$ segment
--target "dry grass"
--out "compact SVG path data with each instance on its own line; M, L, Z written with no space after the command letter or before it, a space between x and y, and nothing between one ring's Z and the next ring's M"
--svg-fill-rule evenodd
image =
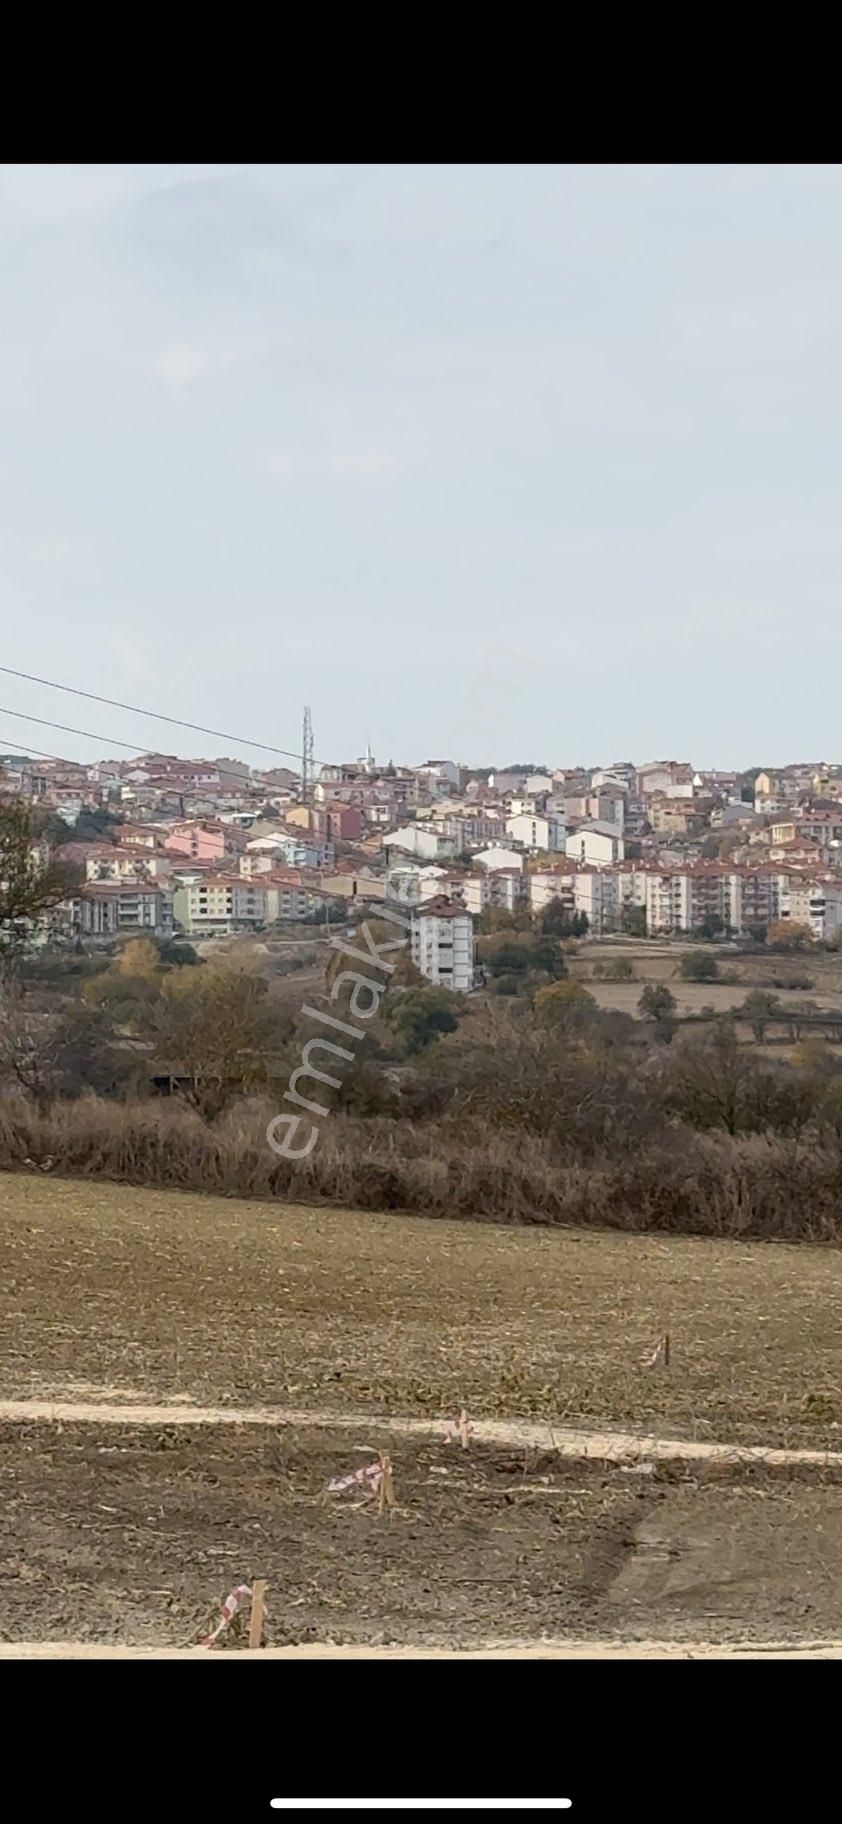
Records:
M181 1393L202 1402L311 1406L415 1414L450 1413L464 1400L477 1416L539 1414L562 1422L623 1425L669 1435L838 1449L842 1435L842 1279L837 1251L819 1248L515 1228L56 1181L39 1175L0 1178L0 1278L5 1291L0 1322L1 1385L5 1397L110 1388L170 1399ZM639 1358L666 1326L674 1339L669 1370L644 1369Z
M299 1164L280 1159L266 1144L266 1126L275 1111L270 1102L241 1102L211 1126L179 1102L115 1102L92 1097L38 1111L24 1100L0 1105L0 1169L15 1170L28 1161L66 1175L250 1196L517 1223L582 1225L715 1236L839 1241L842 1236L842 1147L838 1136L702 1133L669 1126L627 1156L609 1154L572 1164L550 1137L515 1130L460 1133L446 1123L336 1116L324 1124L317 1147Z

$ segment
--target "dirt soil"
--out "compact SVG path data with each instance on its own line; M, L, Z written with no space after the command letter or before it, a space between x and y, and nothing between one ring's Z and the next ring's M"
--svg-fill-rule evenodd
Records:
M436 1417L467 1404L474 1418L544 1416L560 1425L636 1429L666 1436L833 1450L842 1448L842 1255L822 1247L520 1228L270 1204L55 1179L0 1174L0 1399L32 1396L308 1408ZM669 1369L643 1367L642 1359L668 1327L672 1345Z
M681 1640L704 1632L706 1640L795 1640L842 1634L842 1591L836 1570L842 1537L842 1482L807 1476L770 1479L761 1472L687 1479L659 1469L647 1476L510 1450L461 1450L406 1440L393 1453L397 1508L380 1518L373 1500L326 1493L330 1477L365 1462L379 1443L375 1426L356 1452L346 1433L306 1434L230 1426L150 1430L40 1425L0 1427L0 1494L5 1518L0 1563L0 1635L5 1640L73 1640L184 1647L201 1640L221 1600L236 1583L262 1575L269 1583L266 1644L321 1642L465 1646L557 1636Z

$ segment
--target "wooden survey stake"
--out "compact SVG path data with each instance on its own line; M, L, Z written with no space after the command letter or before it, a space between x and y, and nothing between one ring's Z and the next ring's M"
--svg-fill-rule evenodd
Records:
M262 1645L265 1596L267 1585L266 1580L257 1579L253 1582L248 1645L250 1650L258 1649Z
M380 1457L381 1476L378 1507L378 1514L382 1515L387 1504L390 1509L395 1506L395 1496L392 1472L391 1459L388 1454L382 1453Z

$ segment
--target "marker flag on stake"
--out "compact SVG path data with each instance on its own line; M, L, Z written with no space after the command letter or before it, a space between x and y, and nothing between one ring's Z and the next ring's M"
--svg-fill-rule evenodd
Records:
M463 1408L460 1413L459 1417L448 1421L444 1441L447 1445L460 1441L464 1450L468 1448L469 1438L474 1429L465 1409Z
M643 1367L654 1367L661 1359L665 1366L669 1365L670 1353L669 1333L664 1333L658 1340L653 1350L645 1354L641 1359Z
M365 1493L378 1494L383 1475L381 1462L375 1462L345 1475L332 1478L328 1485L328 1493L343 1493L357 1486L362 1487Z
M235 1587L221 1605L221 1618L215 1629L200 1642L201 1646L209 1648L227 1627L234 1616L247 1600L251 1600L252 1590L250 1586L242 1584Z

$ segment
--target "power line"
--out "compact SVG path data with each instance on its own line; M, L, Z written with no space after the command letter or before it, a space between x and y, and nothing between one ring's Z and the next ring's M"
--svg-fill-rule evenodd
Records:
M0 706L0 713L7 714L15 718L94 740L124 748L139 756L139 750L136 743L132 743L110 736L104 737L97 733L63 724L36 716L16 711L6 706Z
M44 758L56 761L63 764L67 764L66 757L56 755L46 751L35 748L27 748L26 753L22 753L13 743L8 749L5 757L19 759ZM0 735L0 741L12 741L12 737L7 737L3 731Z
M105 744L126 748L142 761L136 745L117 738L59 723L13 710L5 706L0 706L0 713L8 714L16 719L23 720ZM96 762L74 761L65 756L58 756L33 747L30 752L34 757L50 759L69 766L84 766L97 764ZM220 778L230 777L242 785L252 785L252 781L233 769L220 766L215 762L211 762ZM175 782L171 788L177 793L180 788ZM197 784L195 789L198 793L202 788ZM10 752L16 751L13 747Z
M245 737L233 736L228 733L143 708L30 674L0 665L0 672L21 679L123 710L213 736L222 740L229 740L240 745L255 747L301 761L300 753ZM62 725L47 724L58 727Z

